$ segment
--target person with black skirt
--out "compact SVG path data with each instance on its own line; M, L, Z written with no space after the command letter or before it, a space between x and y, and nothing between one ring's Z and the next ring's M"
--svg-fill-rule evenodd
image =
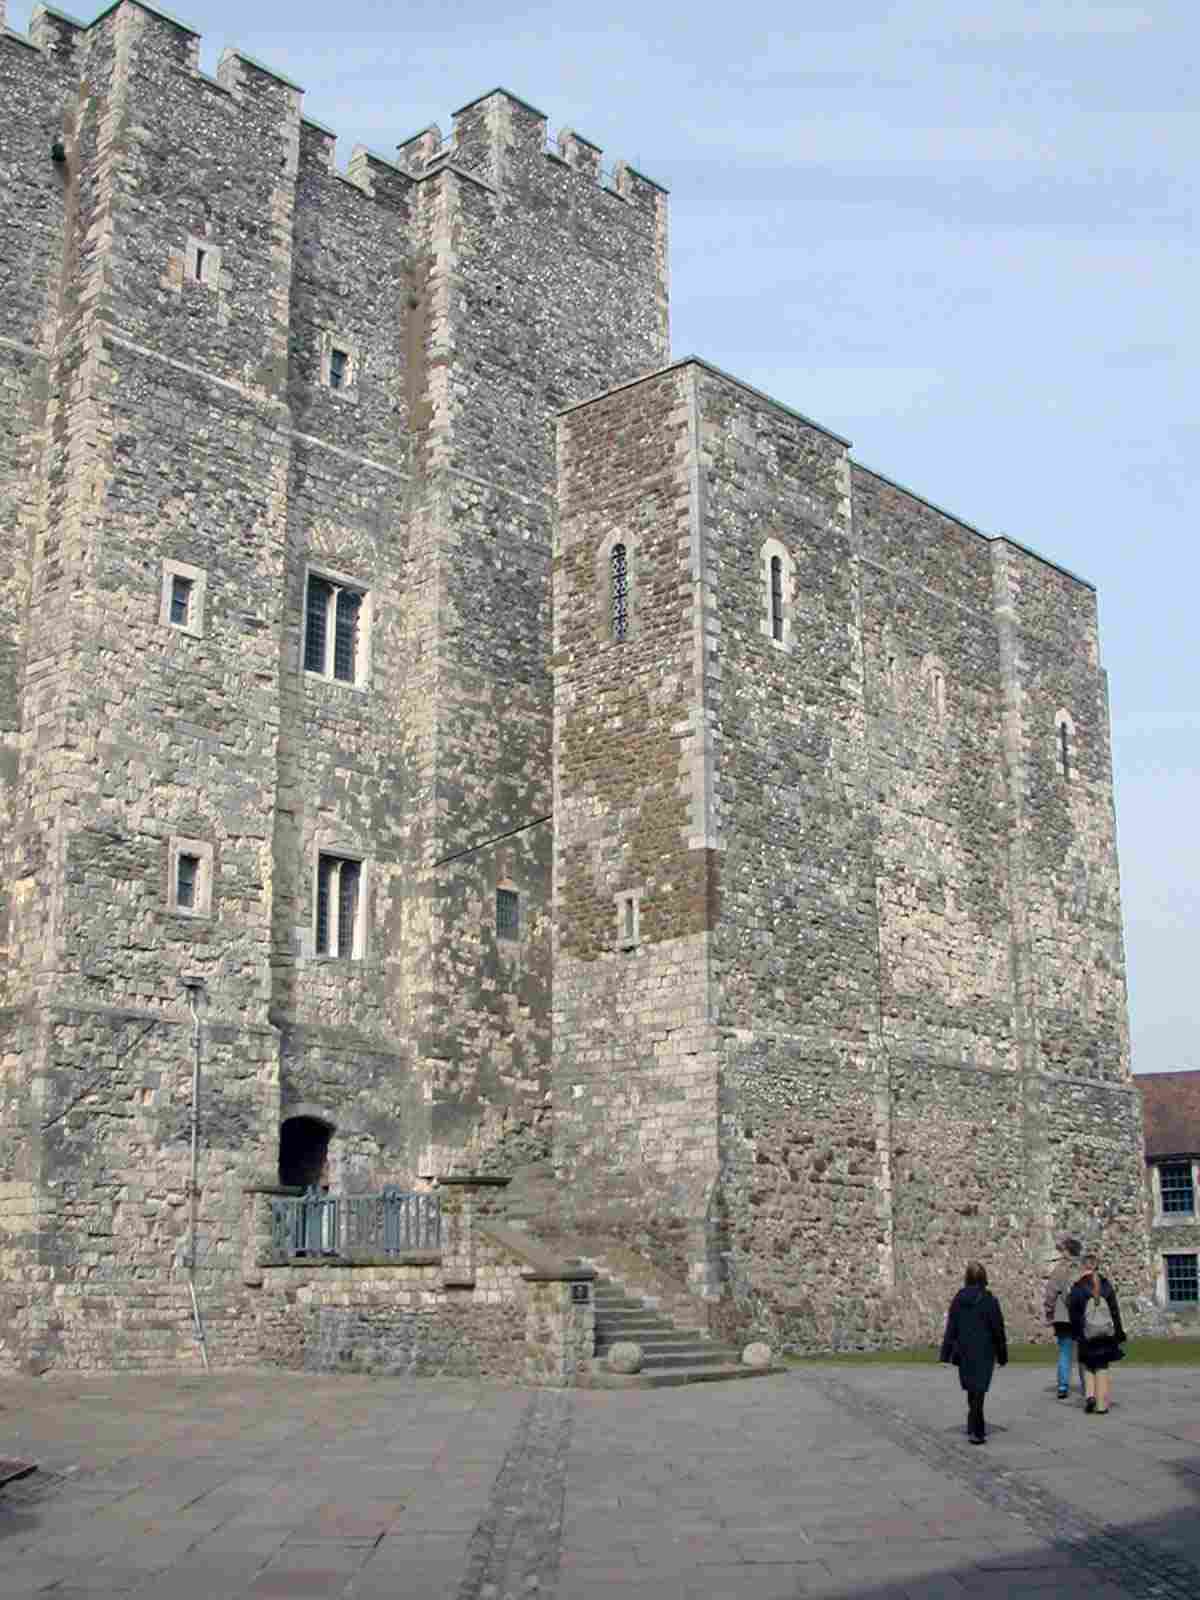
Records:
M1098 1250L1088 1249L1081 1260L1084 1270L1072 1290L1068 1302L1073 1333L1078 1343L1080 1365L1083 1369L1085 1382L1085 1412L1104 1416L1110 1408L1111 1394L1110 1364L1124 1358L1126 1337L1114 1288L1108 1278L1100 1272Z
M939 1360L957 1365L962 1389L966 1392L968 1409L967 1433L971 1444L985 1443L984 1398L990 1386L995 1366L1006 1366L1008 1357L1004 1322L1000 1304L987 1288L987 1274L982 1264L973 1261L967 1264L964 1287L958 1291L950 1306Z

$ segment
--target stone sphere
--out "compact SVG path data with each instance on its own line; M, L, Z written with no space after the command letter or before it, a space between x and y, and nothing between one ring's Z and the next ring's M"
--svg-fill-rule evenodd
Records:
M608 1367L612 1372L622 1374L635 1374L641 1369L643 1358L641 1346L633 1342L625 1341L616 1343L609 1351L606 1358Z
M753 1342L746 1346L742 1354L742 1363L750 1368L761 1369L770 1367L772 1360L772 1352L769 1346L762 1342Z

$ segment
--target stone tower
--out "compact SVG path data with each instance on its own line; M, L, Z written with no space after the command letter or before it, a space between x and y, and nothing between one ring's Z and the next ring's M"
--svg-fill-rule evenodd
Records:
M694 359L567 410L559 425L560 499L555 571L555 1150L569 1202L565 1226L605 1247L629 1246L706 1300L715 1324L813 1348L929 1338L969 1257L984 1258L1018 1330L1040 1327L1040 1287L1056 1226L1095 1233L1131 1297L1147 1285L1139 1101L1130 1073L1107 703L1092 587L1008 539L992 539L850 460L845 440Z
M121 0L88 26L39 8L26 40L0 27L0 807L3 842L0 1177L3 1325L35 1362L168 1359L189 1348L184 1270L191 1250L189 993L202 993L204 1051L195 1258L215 1337L241 1315L236 1289L243 1188L282 1180L364 1190L466 1165L511 1165L548 1149L551 689L546 657L556 409L662 363L667 353L665 194L623 164L602 175L599 148L569 132L548 150L544 116L501 89L463 107L446 142L432 128L401 145L394 162L358 150L344 174L333 166L334 135L303 116L299 88L238 52L226 52L215 80L199 71L196 33L138 0Z

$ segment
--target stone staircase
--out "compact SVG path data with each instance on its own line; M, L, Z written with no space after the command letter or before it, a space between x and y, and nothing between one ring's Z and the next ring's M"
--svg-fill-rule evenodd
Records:
M595 1387L657 1387L767 1376L772 1369L751 1368L742 1364L739 1351L720 1344L698 1330L680 1328L645 1300L629 1294L621 1283L601 1273L594 1281L595 1323L595 1359L588 1385ZM614 1345L625 1340L638 1344L643 1352L642 1371L633 1375L613 1374L606 1367L606 1356Z

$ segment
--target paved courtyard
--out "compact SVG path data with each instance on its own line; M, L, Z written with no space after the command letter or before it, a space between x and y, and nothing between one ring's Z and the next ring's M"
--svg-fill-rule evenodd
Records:
M1200 1596L1200 1370L1117 1370L1115 1410L1100 1420L1055 1401L1049 1364L1000 1372L988 1406L993 1437L982 1450L966 1444L955 1376L946 1368L816 1366L750 1382L648 1391L584 1392L521 1391L465 1382L415 1382L243 1372L202 1377L109 1377L0 1381L0 1455L39 1461L41 1471L0 1491L0 1597L125 1595L172 1600L428 1597L432 1600L639 1600L771 1600L808 1596L1117 1600L1123 1596Z

